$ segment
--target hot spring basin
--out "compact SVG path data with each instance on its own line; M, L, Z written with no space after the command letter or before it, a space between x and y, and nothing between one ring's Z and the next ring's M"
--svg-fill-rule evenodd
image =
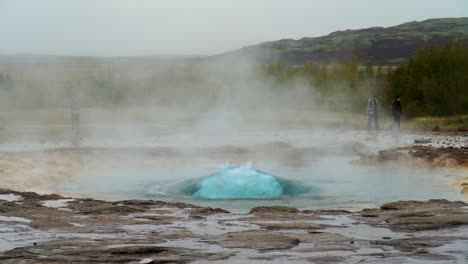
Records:
M283 179L255 169L249 164L238 166L231 166L225 163L216 173L199 179L187 181L183 183L180 192L184 195L203 198L214 199L227 199L250 198L271 198L284 196L297 195L310 192L311 188L306 186L302 183Z
M256 206L292 206L302 210L309 209L332 209L355 210L379 206L383 203L400 200L419 200L438 199L459 200L463 198L458 190L449 186L447 182L464 176L446 170L416 167L412 168L393 166L357 166L350 163L352 157L327 156L298 167L277 166L267 165L275 174L254 170L249 164L238 167L226 165L213 172L211 160L192 167L182 163L180 167L166 167L166 161L155 160L153 168L130 167L126 169L91 170L82 172L79 176L67 178L60 182L51 184L46 188L74 196L83 196L101 199L121 200L126 199L153 199L171 202L180 202L212 207L219 207L232 211L244 212ZM250 172L252 177L241 175L237 177L231 175L242 171Z

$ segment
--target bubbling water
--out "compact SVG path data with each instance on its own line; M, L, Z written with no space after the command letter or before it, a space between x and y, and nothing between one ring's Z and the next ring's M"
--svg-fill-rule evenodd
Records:
M201 198L216 199L256 198L271 198L285 196L302 194L311 191L312 189L299 182L287 180L257 170L252 167L251 163L247 163L239 166L231 166L228 162L215 173L206 177L186 183L182 190L183 194Z

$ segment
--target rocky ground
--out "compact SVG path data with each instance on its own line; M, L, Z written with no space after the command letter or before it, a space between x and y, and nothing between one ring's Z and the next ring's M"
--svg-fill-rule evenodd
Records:
M432 261L439 263L467 263L468 255L465 249L468 245L468 204L443 200L417 201L403 201L385 204L378 208L367 209L357 212L325 210L313 211L279 206L254 208L247 214L234 214L218 208L207 208L186 204L144 200L104 201L89 199L76 199L54 195L40 195L30 192L16 192L2 188L0 197L0 263L9 263L198 263L270 263L281 262L304 263L425 263Z

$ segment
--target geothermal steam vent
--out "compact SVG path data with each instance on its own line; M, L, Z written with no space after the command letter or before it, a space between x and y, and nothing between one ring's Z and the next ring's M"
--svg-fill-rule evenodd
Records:
M198 197L213 199L255 198L271 198L283 196L303 194L310 191L310 188L305 186L301 183L287 180L253 169L250 163L243 165L234 167L227 164L223 166L215 173L206 177L190 182L182 189L182 194Z

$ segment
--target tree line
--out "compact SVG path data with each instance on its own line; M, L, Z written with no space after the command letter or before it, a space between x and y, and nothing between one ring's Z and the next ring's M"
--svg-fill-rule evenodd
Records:
M393 94L397 94L401 96L408 114L412 116L442 116L468 114L468 45L464 42L450 43L445 46L440 48L434 47L420 49L415 56L405 65L398 68L388 76L389 90L382 90L383 95L387 97Z
M342 59L334 65L319 66L315 65L306 65L302 67L289 67L273 64L267 66L266 70L276 81L286 83L297 78L304 78L308 80L312 89L316 92L315 103L326 105L335 111L349 111L360 113L364 111L367 99L372 94L377 96L380 102L382 110L389 111L391 103L397 95L401 97L405 112L408 117L428 116L448 116L468 114L468 43L461 42L450 43L443 47L437 47L423 48L417 51L416 55L405 64L397 66L386 66L358 65L357 59L354 54L346 60Z

